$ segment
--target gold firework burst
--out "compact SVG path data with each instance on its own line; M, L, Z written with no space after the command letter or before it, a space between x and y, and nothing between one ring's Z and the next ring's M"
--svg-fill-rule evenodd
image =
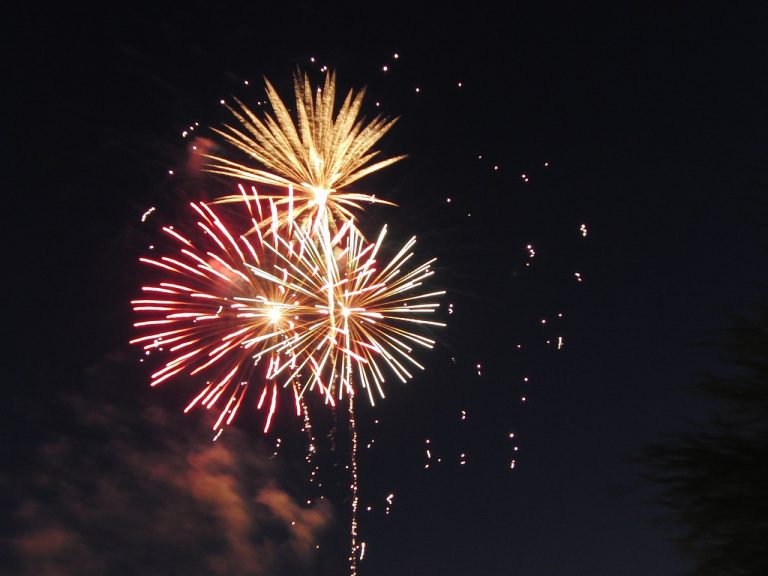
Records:
M369 195L341 189L370 174L403 159L404 155L377 160L380 151L372 149L398 119L379 116L368 122L360 115L365 90L348 92L340 108L335 113L336 84L335 73L327 73L323 86L313 90L308 76L297 72L294 79L296 121L271 83L265 79L266 91L273 113L265 113L261 118L240 101L228 108L239 123L238 127L226 124L223 129L213 129L228 142L255 160L260 167L243 164L217 156L208 156L212 161L207 168L211 172L291 190L290 194L272 195L261 193L261 198L270 199L279 205L290 203L296 219L316 221L326 217L330 226L336 228L336 223L352 217L351 209L362 209L362 203L378 203L393 204ZM224 202L242 201L241 195L221 197Z
M444 327L444 323L427 319L439 309L438 299L445 291L423 292L423 284L433 275L435 258L409 270L416 239L412 237L390 261L383 260L380 251L386 235L386 225L375 242L368 242L348 220L331 242L333 258L328 262L324 243L300 230L295 230L296 248L279 236L275 245L265 245L277 258L286 260L286 266L275 266L283 272L283 279L272 279L288 293L309 296L303 303L304 310L314 310L316 314L303 314L301 326L282 342L279 351L296 360L289 365L285 364L270 374L275 378L281 373L288 375L285 381L302 380L301 391L316 387L332 401L329 396L353 395L358 387L365 390L373 406L376 396L384 397L385 366L403 383L413 377L409 367L424 368L413 356L414 347L432 348L436 343L414 330L420 326Z

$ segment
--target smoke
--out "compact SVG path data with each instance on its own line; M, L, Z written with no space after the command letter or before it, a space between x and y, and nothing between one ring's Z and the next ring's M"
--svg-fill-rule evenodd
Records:
M13 559L12 574L46 576L111 574L259 576L265 574L301 573L311 568L317 541L332 521L332 510L328 501L301 502L280 484L282 471L277 460L270 459L258 442L235 429L229 430L216 442L199 438L200 421L191 422L178 414L128 397L125 393L107 394L112 389L141 390L141 398L154 393L128 381L125 362L117 355L92 368L90 394L67 397L64 403L65 424L36 448L30 464L11 481L5 480L17 503L13 517L13 536L4 543Z

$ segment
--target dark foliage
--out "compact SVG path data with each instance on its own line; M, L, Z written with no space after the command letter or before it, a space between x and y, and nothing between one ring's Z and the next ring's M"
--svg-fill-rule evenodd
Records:
M693 561L691 574L695 576L755 576L768 574L768 298L753 320L739 319L728 333L724 343L726 366L721 373L706 376L696 383L697 390L718 403L718 411L708 425L649 446L642 458L647 478L660 489L660 500L669 513L667 518L679 529L678 542Z

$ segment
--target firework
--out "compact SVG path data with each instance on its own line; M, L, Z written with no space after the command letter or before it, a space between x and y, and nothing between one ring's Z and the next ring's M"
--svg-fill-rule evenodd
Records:
M264 196L275 201L279 208L294 211L297 221L314 220L326 216L332 229L337 229L336 223L351 218L355 209L362 209L364 204L377 203L391 204L374 196L341 189L350 185L367 175L386 167L404 158L400 156L374 161L380 153L373 148L398 120L377 116L368 123L360 114L365 91L349 91L339 109L335 111L336 85L334 73L327 74L323 86L313 90L308 77L297 73L294 78L296 121L292 116L271 83L265 79L267 96L274 113L260 118L239 100L228 108L238 122L238 127L227 125L215 131L231 144L253 159L261 168L239 163L217 156L210 156L209 171L242 180L258 182L290 191L290 196L275 194ZM240 201L242 196L232 195L219 201Z
M169 226L163 228L173 247L169 254L153 258L141 258L142 262L158 271L163 280L142 288L143 297L132 301L133 310L142 318L133 325L144 334L130 342L142 345L146 353L161 352L171 356L164 366L152 374L153 387L175 376L210 376L203 388L186 407L185 412L197 405L221 410L213 429L232 422L251 384L253 370L260 364L267 364L267 375L280 368L281 355L276 351L296 327L296 320L302 313L300 298L272 280L266 270L271 270L274 263L264 245L264 239L257 235L248 236L230 229L210 207L203 203L191 203L198 220L197 226L185 235ZM277 401L277 386L266 377L258 407L269 406L265 429L269 426Z
M254 224L258 200L243 199L252 217L239 225L240 233L227 224L205 203L190 204L198 217L196 234L185 236L170 227L164 228L176 251L158 258L141 258L142 262L159 270L167 280L142 288L146 297L132 301L135 312L148 316L134 324L138 329L150 332L131 341L148 350L169 353L170 359L151 376L153 386L179 375L215 374L189 404L187 410L199 404L209 409L220 405L220 416L213 429L233 421L259 364L265 366L259 408L270 393L266 430L274 412L279 388L292 388L297 406L307 392L318 391L329 404L362 388L372 404L384 394L383 385L389 373L403 382L412 377L413 368L423 368L412 355L415 347L431 348L435 342L416 331L419 327L444 325L429 319L440 306L436 300L443 292L422 292L423 282L432 276L434 259L408 270L416 238L409 240L389 261L383 261L380 254L387 233L384 227L375 242L366 241L350 220L329 240L312 234L312 230L294 225L275 226L267 240ZM273 222L279 216L273 203Z
M364 389L372 405L377 397L384 397L383 385L389 372L402 382L412 378L412 368L423 368L412 355L415 347L433 348L435 342L416 331L420 327L445 325L429 319L439 307L437 299L444 291L422 292L423 282L433 275L433 259L408 270L416 239L412 238L387 262L380 255L386 234L386 226L380 233L376 242L367 242L349 220L330 242L332 258L326 267L325 244L299 229L295 233L298 249L279 236L277 243L267 245L278 259L285 258L284 280L275 280L289 293L300 293L310 297L304 303L303 310L314 308L317 318L305 316L300 328L293 331L279 348L298 361L283 365L278 372L286 372L288 382L307 372L302 389L318 386L320 390L340 398L345 394L352 395L357 387Z

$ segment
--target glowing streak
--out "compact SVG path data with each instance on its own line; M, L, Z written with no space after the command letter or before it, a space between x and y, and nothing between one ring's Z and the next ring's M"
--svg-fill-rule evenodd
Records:
M358 441L354 408L354 394L351 394L348 401L349 413L349 421L351 440L350 471L351 481L352 503L351 507L352 511L350 530L351 548L349 558L350 572L350 576L355 576L357 572L357 556L358 518L357 518L359 502L358 463L357 459L358 449Z
M141 218L141 222L145 222L149 215L153 213L156 209L155 207L151 207L145 211L142 215Z
M231 424L235 417L245 396L246 391L248 383L244 382L245 383L241 383L241 389L237 403L232 410L230 415L226 422L227 426Z
M187 245L190 246L192 245L191 242L176 232L172 229L168 227L163 227L163 231L171 235Z
M257 405L257 409L261 409L265 398L266 396L267 390L266 385L263 389L263 390Z
M266 433L270 426L275 411L277 399L277 385L273 383L272 394L272 399L270 404L269 413L265 423L264 432Z

